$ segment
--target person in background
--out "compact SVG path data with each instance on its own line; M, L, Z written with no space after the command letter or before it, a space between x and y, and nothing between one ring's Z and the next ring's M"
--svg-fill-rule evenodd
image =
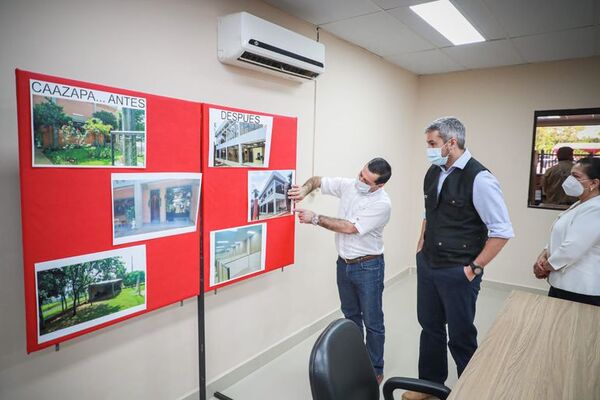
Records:
M577 202L558 216L552 227L548 246L541 252L533 266L535 276L540 279L547 278L550 285L548 296L562 299L600 306L600 158L585 158L579 160L572 168L570 175L563 182L562 187L567 195L578 198Z
M571 169L573 165L573 148L566 146L558 149L556 154L557 154L558 163L555 165L547 169L542 178L542 185L543 191L546 197L544 203L563 205L570 205L577 201L577 197L568 196L564 191L561 185L564 181L571 173Z
M337 265L337 283L342 312L346 318L354 322L363 331L366 327L366 345L379 385L383 379L385 331L382 303L384 284L384 256L383 231L390 218L391 210L391 201L383 188L390 178L392 171L388 162L382 158L375 158L368 162L354 179L337 177L331 178L314 176L301 187L295 185L288 191L290 199L300 201L313 191L321 187L322 193L340 198L340 204L337 218L317 214L309 210L299 209L295 210L301 223L312 224L335 232L335 241L338 254Z

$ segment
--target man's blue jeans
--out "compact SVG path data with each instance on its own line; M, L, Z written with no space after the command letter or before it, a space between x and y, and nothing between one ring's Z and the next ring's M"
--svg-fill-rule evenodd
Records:
M342 311L345 317L355 323L364 335L363 324L366 329L366 346L375 371L378 375L383 373L384 359L383 360L385 338L384 319L382 304L382 298L384 286L384 258L383 255L366 261L348 265L342 258L338 257L337 264L337 282Z

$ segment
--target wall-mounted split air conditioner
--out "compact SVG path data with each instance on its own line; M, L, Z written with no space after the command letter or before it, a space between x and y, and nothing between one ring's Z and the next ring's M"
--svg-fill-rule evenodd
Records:
M275 74L279 76L299 81L303 81L315 79L324 72L325 48L323 44L245 12L241 12L219 18L218 25L218 57L221 62L229 64Z

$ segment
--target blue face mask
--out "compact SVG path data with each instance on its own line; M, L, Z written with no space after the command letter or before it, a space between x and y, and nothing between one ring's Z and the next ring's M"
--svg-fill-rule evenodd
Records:
M369 192L371 188L369 185L363 182L358 179L356 179L355 182L355 187L359 193L364 194L370 193Z
M444 156L442 156L442 149L445 145L445 143L442 147L438 148L427 148L426 151L427 158L430 163L434 165L441 166L445 165L448 161L448 155Z

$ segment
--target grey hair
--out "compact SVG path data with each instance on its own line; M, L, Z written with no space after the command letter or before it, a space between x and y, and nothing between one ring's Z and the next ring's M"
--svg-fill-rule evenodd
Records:
M430 132L437 131L445 143L452 138L455 138L460 149L464 149L465 141L465 126L457 118L453 117L443 117L435 120L427 127L425 131L426 133Z

